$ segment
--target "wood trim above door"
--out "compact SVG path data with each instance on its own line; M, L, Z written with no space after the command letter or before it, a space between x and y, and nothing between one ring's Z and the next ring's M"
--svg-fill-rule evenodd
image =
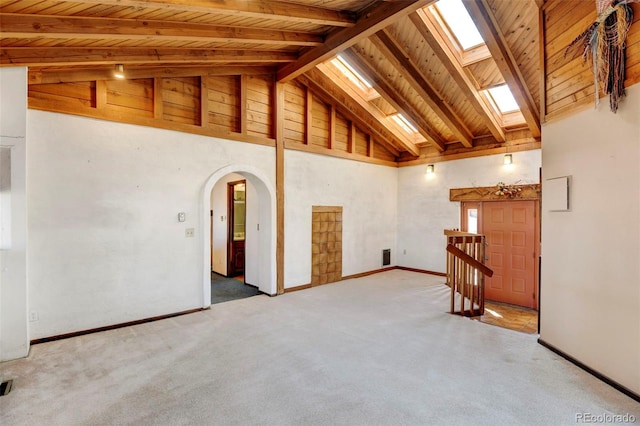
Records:
M460 188L450 188L450 201L458 202L467 201L498 201L521 200L541 200L541 184L527 184L525 185L511 185L509 186L521 190L516 197L510 197L503 195L497 195L498 186L482 187Z

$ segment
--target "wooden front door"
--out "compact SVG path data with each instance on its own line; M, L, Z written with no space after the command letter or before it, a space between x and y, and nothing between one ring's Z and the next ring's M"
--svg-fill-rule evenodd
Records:
M537 309L537 277L536 266L537 244L536 209L537 203L533 201L500 201L483 203L482 214L482 232L487 236L487 264L494 272L493 278L486 277L485 294L486 299Z

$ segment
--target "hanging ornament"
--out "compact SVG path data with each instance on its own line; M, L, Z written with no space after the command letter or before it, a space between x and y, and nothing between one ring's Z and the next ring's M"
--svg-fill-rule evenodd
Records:
M633 10L629 4L640 0L596 0L597 18L586 30L570 43L565 52L565 56L570 52L581 52L584 61L591 60L594 77L595 93L595 104L598 105L600 89L606 94L610 95L610 108L612 112L616 112L621 98L625 96L624 82L625 78L625 55L627 34L633 20Z

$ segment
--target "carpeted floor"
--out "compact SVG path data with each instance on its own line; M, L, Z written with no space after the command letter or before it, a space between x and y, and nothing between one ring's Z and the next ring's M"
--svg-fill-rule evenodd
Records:
M235 278L229 278L212 272L211 277L211 304L213 304L250 297L262 294L257 288L250 285L245 284L241 281Z
M36 345L28 358L0 364L4 379L14 379L11 394L0 397L0 425L13 425L306 425L574 425L579 413L632 415L640 420L640 404L598 380L536 343L536 337L446 313L449 307L449 291L440 278L401 270L396 270L273 297L260 296L214 305L210 310L121 329Z

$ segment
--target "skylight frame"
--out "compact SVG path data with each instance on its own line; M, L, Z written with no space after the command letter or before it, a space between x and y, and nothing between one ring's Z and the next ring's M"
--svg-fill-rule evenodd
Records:
M343 81L347 82L351 87L357 90L362 94L363 98L369 101L381 97L381 96L375 89L372 82L371 82L360 72L352 65L349 62L345 57L339 54L325 62L332 67L337 74L344 78Z
M520 108L518 105L516 100L507 84L502 84L502 85L491 87L485 90L485 95L489 97L495 106L499 114L504 115L515 112L520 112ZM496 91L507 89L507 93L500 94ZM499 99L498 96L508 96L510 99ZM508 102L508 105L503 102Z
M509 129L514 129L526 126L526 121L519 107L514 110L509 110L502 112L494 98L488 90L492 89L496 87L509 86L505 84L486 89L480 91L486 103L490 106L495 118L499 121L502 128Z
M373 108L377 109L384 118L379 118L381 124L387 128L391 133L402 133L402 138L408 142L416 144L422 144L427 142L425 136L399 111L392 106L391 111L386 113L379 109L373 101L377 99L386 99L375 88L371 82L354 66L350 63L346 57L339 54L315 66L336 84L352 96L357 96L366 102ZM400 114L402 118L393 118L393 116ZM357 81L365 81L357 85ZM371 84L371 88L366 87Z
M405 130L407 134L412 135L419 133L418 129L401 113L397 113L390 116L390 118L404 130Z
M339 53L332 61L343 73L359 87L365 90L373 88L372 84L359 72L341 55Z
M440 35L447 45L449 49L456 57L458 61L462 66L467 66L482 61L491 57L491 54L486 43L464 50L436 6L436 3L427 6L422 9L427 19L431 21L437 29Z
M470 51L478 47L485 45L486 43L477 29L473 20L460 0L438 0L433 4L433 8L436 12L462 52ZM475 31L472 37L479 41L473 44L466 46L463 42L468 36L460 33L462 32L457 28L461 25L468 27L471 23ZM444 6L449 2L449 7L457 8L459 10L451 11L459 16L462 15L462 20L457 22L453 22L453 15L449 14Z

